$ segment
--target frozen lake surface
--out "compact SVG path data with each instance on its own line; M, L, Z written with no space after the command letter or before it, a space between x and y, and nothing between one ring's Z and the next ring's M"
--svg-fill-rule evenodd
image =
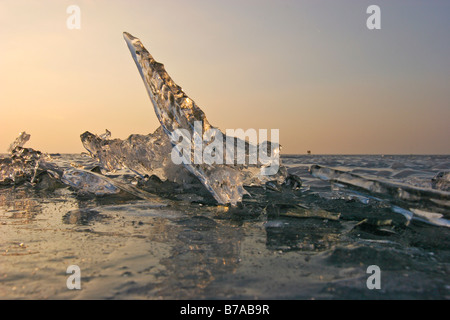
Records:
M66 185L57 185L48 177L36 178L36 184L25 183L0 187L0 299L420 299L450 299L450 264L449 193L444 174L442 179L435 176L450 171L450 156L390 156L284 155L281 160L290 172L301 177L303 184L299 190L279 192L259 187L247 188L251 195L236 207L218 205L195 188L180 190L158 180L140 186L129 173L109 174L109 178L145 190L147 198L143 199L131 193L122 193L99 196L80 192ZM69 290L65 284L69 276L66 271L70 265L78 265L81 271L81 290ZM52 155L53 159L68 161L79 167L92 168L92 158L80 155ZM379 266L381 274L381 289L368 289L366 281L372 275L366 271L370 265Z

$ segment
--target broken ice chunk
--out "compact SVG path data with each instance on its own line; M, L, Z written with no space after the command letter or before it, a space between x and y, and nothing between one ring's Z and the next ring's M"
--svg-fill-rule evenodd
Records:
M450 191L450 171L441 171L443 172L439 172L436 176L432 178L432 186L434 189L438 189L444 191Z
M224 204L228 203L234 205L241 201L244 195L249 193L243 188L246 183L262 185L269 181L285 182L287 171L279 166L279 148L267 142L255 146L248 142L238 143L239 139L228 137L209 124L203 111L182 90L170 77L161 63L156 62L138 38L134 37L128 33L124 32L124 38L143 80L158 119L164 132L168 137L173 147L182 155L184 167L199 179L219 203ZM204 161L198 161L198 155L197 150L204 150L208 148L222 155L226 153L226 148L221 150L212 148L213 141L204 140L204 134L212 131L216 133L214 142L232 142L230 146L238 146L244 153L247 160L256 151L260 156L266 148L270 149L268 161L259 161L253 165L248 162L243 165L238 161L216 163L212 164ZM174 137L186 139L192 145L197 145L198 149L186 152L182 151ZM267 170L272 168L276 163L276 170ZM275 163L269 160L276 159ZM229 143L225 144L229 147Z
M12 153L15 148L18 147L23 147L24 144L29 140L31 135L26 133L25 131L24 131L19 134L19 135L15 140L10 146L8 149L8 152Z
M170 154L172 147L167 135L163 131L160 126L153 134L145 135L134 134L129 136L127 140L115 139L109 139L102 135L98 136L87 131L80 136L84 147L89 151L90 155L100 163L105 171L110 172L127 168L142 176L149 175L147 176L155 175L164 180L168 180L181 183L188 182L193 179L189 172L182 166L177 166L171 161Z
M85 193L90 193L101 196L111 194L116 194L120 192L120 189L116 187L113 183L109 182L101 176L94 173L79 169L71 168L65 170L61 178L62 182L76 189L80 192Z
M30 135L25 132L22 132L9 147L10 157L0 159L0 184L8 184L12 183L15 184L27 181L33 182L33 181L36 176L41 160L41 152L28 148L23 148L23 145L30 139Z

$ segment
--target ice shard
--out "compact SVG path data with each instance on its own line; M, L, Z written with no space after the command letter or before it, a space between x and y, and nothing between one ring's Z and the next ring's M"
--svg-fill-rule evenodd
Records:
M30 135L22 131L8 149L10 154L9 157L0 158L0 185L15 184L27 181L33 181L37 174L41 161L42 152L27 148L23 148L24 144L30 139Z
M10 146L8 149L8 152L11 152L18 147L23 147L24 144L30 139L31 135L26 133L25 131L24 131L19 134L19 135L15 140Z
M188 172L183 166L177 166L171 161L170 154L172 147L168 137L163 131L160 126L154 133L147 135L132 134L126 140L116 139L109 139L111 134L108 130L106 135L96 135L89 132L86 132L81 135L83 145L93 158L99 161L105 171L110 172L122 169L129 169L142 176L149 175L155 175L164 180L168 179L175 182L185 182L188 178Z
M409 203L429 203L430 206L438 206L446 209L450 208L450 192L428 188L424 188L414 187L406 184L396 183L378 178L376 179L364 177L356 174L318 165L312 165L309 170L313 176L323 180L345 185L355 189L359 189L380 196L386 196Z
M0 185L15 184L20 183L26 181L33 181L37 173L40 164L41 152L34 150L30 148L23 148L18 146L13 149L11 153L10 157L0 158Z
M94 194L100 196L115 194L120 193L120 188L116 187L115 184L107 180L107 178L98 174L91 172L79 169L69 168L64 171L61 180L63 183L76 189L78 192L83 193Z
M438 189L444 191L450 192L450 171L443 171L438 173L435 177L433 177L431 182L432 186L434 189Z
M23 148L24 144L30 139L30 135L22 132L11 145L10 149L10 155L6 157L0 158L0 185L17 185L26 182L46 188L49 190L60 185L66 185L71 187L81 194L93 194L97 196L113 195L121 193L126 193L145 200L155 201L155 196L133 186L94 172L81 168L75 168L73 164L61 159L56 160L49 156L31 148ZM46 182L42 184L42 180L46 172L47 176ZM108 138L110 134L108 130L102 138Z
M208 147L218 153L219 157L227 153L226 146L221 150L217 150L212 147L213 141L218 141L230 148L230 140L233 152L240 153L235 149L244 148L246 160L251 156L251 151L257 150L259 155L264 150L270 159L274 159L279 153L279 145L268 142L264 142L256 146L247 141L241 143L240 139L235 137L228 137L209 123L203 111L182 90L171 78L162 64L156 61L137 38L124 31L124 38L140 73L160 124L172 146L183 158L182 162L185 168L200 180L203 185L210 191L218 203L235 205L242 200L243 195L249 193L244 189L244 185L262 185L268 182L282 183L286 180L287 174L286 168L279 166L274 174L267 174L263 171L274 164L270 162L263 162L258 159L258 163L240 162L204 163L196 159L197 154L195 150L188 152L180 149L178 142L180 138L194 145L200 144L200 150L206 150ZM205 140L203 134L207 132L215 132L212 136Z

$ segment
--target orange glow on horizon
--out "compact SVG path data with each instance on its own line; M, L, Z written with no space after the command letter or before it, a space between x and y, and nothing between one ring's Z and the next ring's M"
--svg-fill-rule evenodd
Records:
M2 40L2 53L0 57L0 102L1 110L0 153L6 153L8 147L22 130L32 135L26 146L48 153L78 153L84 151L79 137L84 131L100 134L109 129L113 138L124 138L135 133L152 133L159 125L141 79L122 36L124 30L140 38L156 60L162 63L175 82L202 108L211 124L222 129L279 129L282 154L306 154L308 149L314 154L448 154L450 150L450 91L447 86L450 81L450 46L447 40L450 24L440 5L402 6L385 1L379 1L385 16L381 30L369 31L365 25L365 5L347 1L342 2L286 1L282 6L275 1L247 2L161 2L77 1L81 9L81 29L69 30L66 25L68 1L49 1L36 2L7 0L0 3L0 36ZM423 18L402 20L417 13Z

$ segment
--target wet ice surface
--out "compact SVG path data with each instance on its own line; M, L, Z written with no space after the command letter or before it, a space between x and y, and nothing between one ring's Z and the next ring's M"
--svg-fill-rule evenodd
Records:
M372 178L419 188L433 188L433 177L450 169L450 156L283 156L283 163L291 173L298 174L303 180L303 187L298 191L287 190L282 193L262 188L247 188L252 195L236 208L214 204L197 185L180 187L158 181L136 181L128 171L107 175L113 181L127 182L136 189L101 195L94 195L63 184L55 185L51 177L37 177L34 184L27 183L0 187L0 298L77 299L298 299L450 299L450 246L449 227L430 224L429 218L433 213L437 219L448 219L449 214L445 199L429 204L399 199L388 195L372 194L360 189L314 177L309 171L312 164L352 173L368 179ZM52 155L53 162L68 162L84 171L95 167L92 159L78 155ZM68 290L66 268L77 264L81 270L81 290ZM366 285L369 265L378 265L381 270L381 290L369 290ZM140 188L145 194L135 194Z

